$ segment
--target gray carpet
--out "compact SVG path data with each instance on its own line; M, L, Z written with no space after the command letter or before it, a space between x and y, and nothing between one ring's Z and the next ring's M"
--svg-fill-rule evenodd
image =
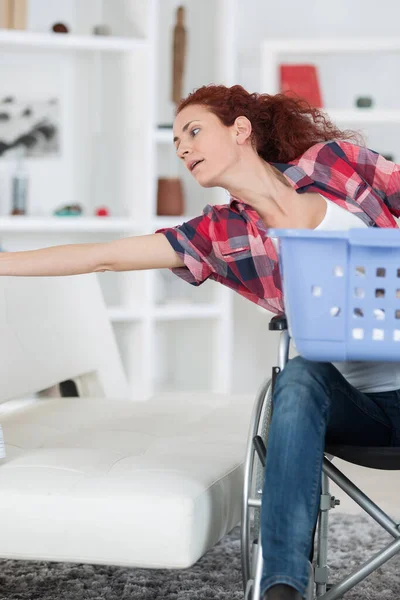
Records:
M3 560L0 561L0 600L84 600L240 600L244 597L241 585L240 546L240 531L238 526L192 568L179 571L132 569L127 568ZM329 561L332 581L349 573L393 539L367 516L351 516L332 513L330 517L330 540ZM346 600L400 600L400 555L393 558L346 595Z

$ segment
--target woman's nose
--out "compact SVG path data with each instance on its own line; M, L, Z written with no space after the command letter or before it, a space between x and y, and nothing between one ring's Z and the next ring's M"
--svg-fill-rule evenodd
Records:
M181 142L180 148L178 153L180 158L185 158L186 155L190 153L191 150L189 145Z

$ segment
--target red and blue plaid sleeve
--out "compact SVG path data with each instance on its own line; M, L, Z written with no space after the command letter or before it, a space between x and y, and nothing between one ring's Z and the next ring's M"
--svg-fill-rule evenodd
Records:
M337 143L344 153L348 161L357 173L363 177L370 186L378 193L389 210L396 217L400 217L400 165L386 159L380 154L370 149L347 142L341 141L337 141Z
M186 265L183 267L172 268L171 271L182 279L195 286L198 286L215 273L211 265L212 243L209 233L210 229L210 218L205 210L203 214L175 227L157 229L156 233L163 233L166 237L175 251Z

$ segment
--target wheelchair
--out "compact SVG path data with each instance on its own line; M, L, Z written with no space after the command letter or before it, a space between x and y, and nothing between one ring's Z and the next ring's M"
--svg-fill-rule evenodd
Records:
M321 482L321 493L316 532L317 540L313 563L309 562L309 580L305 598L309 600L337 600L387 561L400 552L400 523L395 522L338 469L332 463L335 457L357 465L384 470L400 470L400 447L362 447L338 445L332 446L325 446ZM266 453L268 449L268 433L273 409L272 398L276 377L288 361L290 343L286 315L272 317L268 330L280 332L277 366L272 368L272 376L263 383L257 395L250 424L244 468L244 482L241 527L241 553L243 584L245 600L261 600L260 585L262 570L262 541L260 537L260 517ZM332 496L329 491L329 480L336 484L382 527L393 536L394 540L350 575L339 582L332 584L329 580L329 568L327 562L328 538L328 520L329 510L340 504L339 500Z

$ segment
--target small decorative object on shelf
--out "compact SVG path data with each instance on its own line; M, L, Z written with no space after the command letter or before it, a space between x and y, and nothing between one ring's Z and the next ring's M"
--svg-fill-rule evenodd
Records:
M19 145L17 153L17 164L15 172L12 179L12 206L11 215L26 215L27 211L28 181L28 175L26 170L24 161L25 155L25 148Z
M97 25L93 27L93 33L94 35L105 36L110 36L111 34L111 27L105 24L100 24L102 25Z
M81 215L83 211L82 207L78 204L74 204L70 205L67 205L63 206L58 209L56 209L53 213L54 216L77 216Z
M170 123L160 123L157 127L158 131L170 131L171 133L171 142L172 140L172 136L173 124L172 122Z
M366 96L356 97L356 106L359 108L371 108L373 105L373 99L370 97Z
M58 22L52 26L52 31L56 33L69 33L69 29L65 24Z
M185 9L183 6L179 6L176 11L176 18L173 35L173 70L172 93L172 100L176 105L183 98L183 80L185 64L186 42L186 29L184 23L185 13Z
M11 0L11 21L10 28L18 30L26 30L27 10L27 0Z
M12 0L0 0L0 28L4 28L7 29L12 28L12 18L13 20L12 13Z
M307 64L280 64L280 91L288 95L304 98L312 107L319 108L323 107L322 98L316 66Z
M27 0L0 0L0 27L10 29L22 30L26 29Z
M108 208L104 206L100 207L98 207L95 211L95 215L100 217L109 216L110 214L110 212Z
M157 215L162 216L179 216L184 214L184 198L182 182L179 178L171 177L163 177L158 179L157 202Z

